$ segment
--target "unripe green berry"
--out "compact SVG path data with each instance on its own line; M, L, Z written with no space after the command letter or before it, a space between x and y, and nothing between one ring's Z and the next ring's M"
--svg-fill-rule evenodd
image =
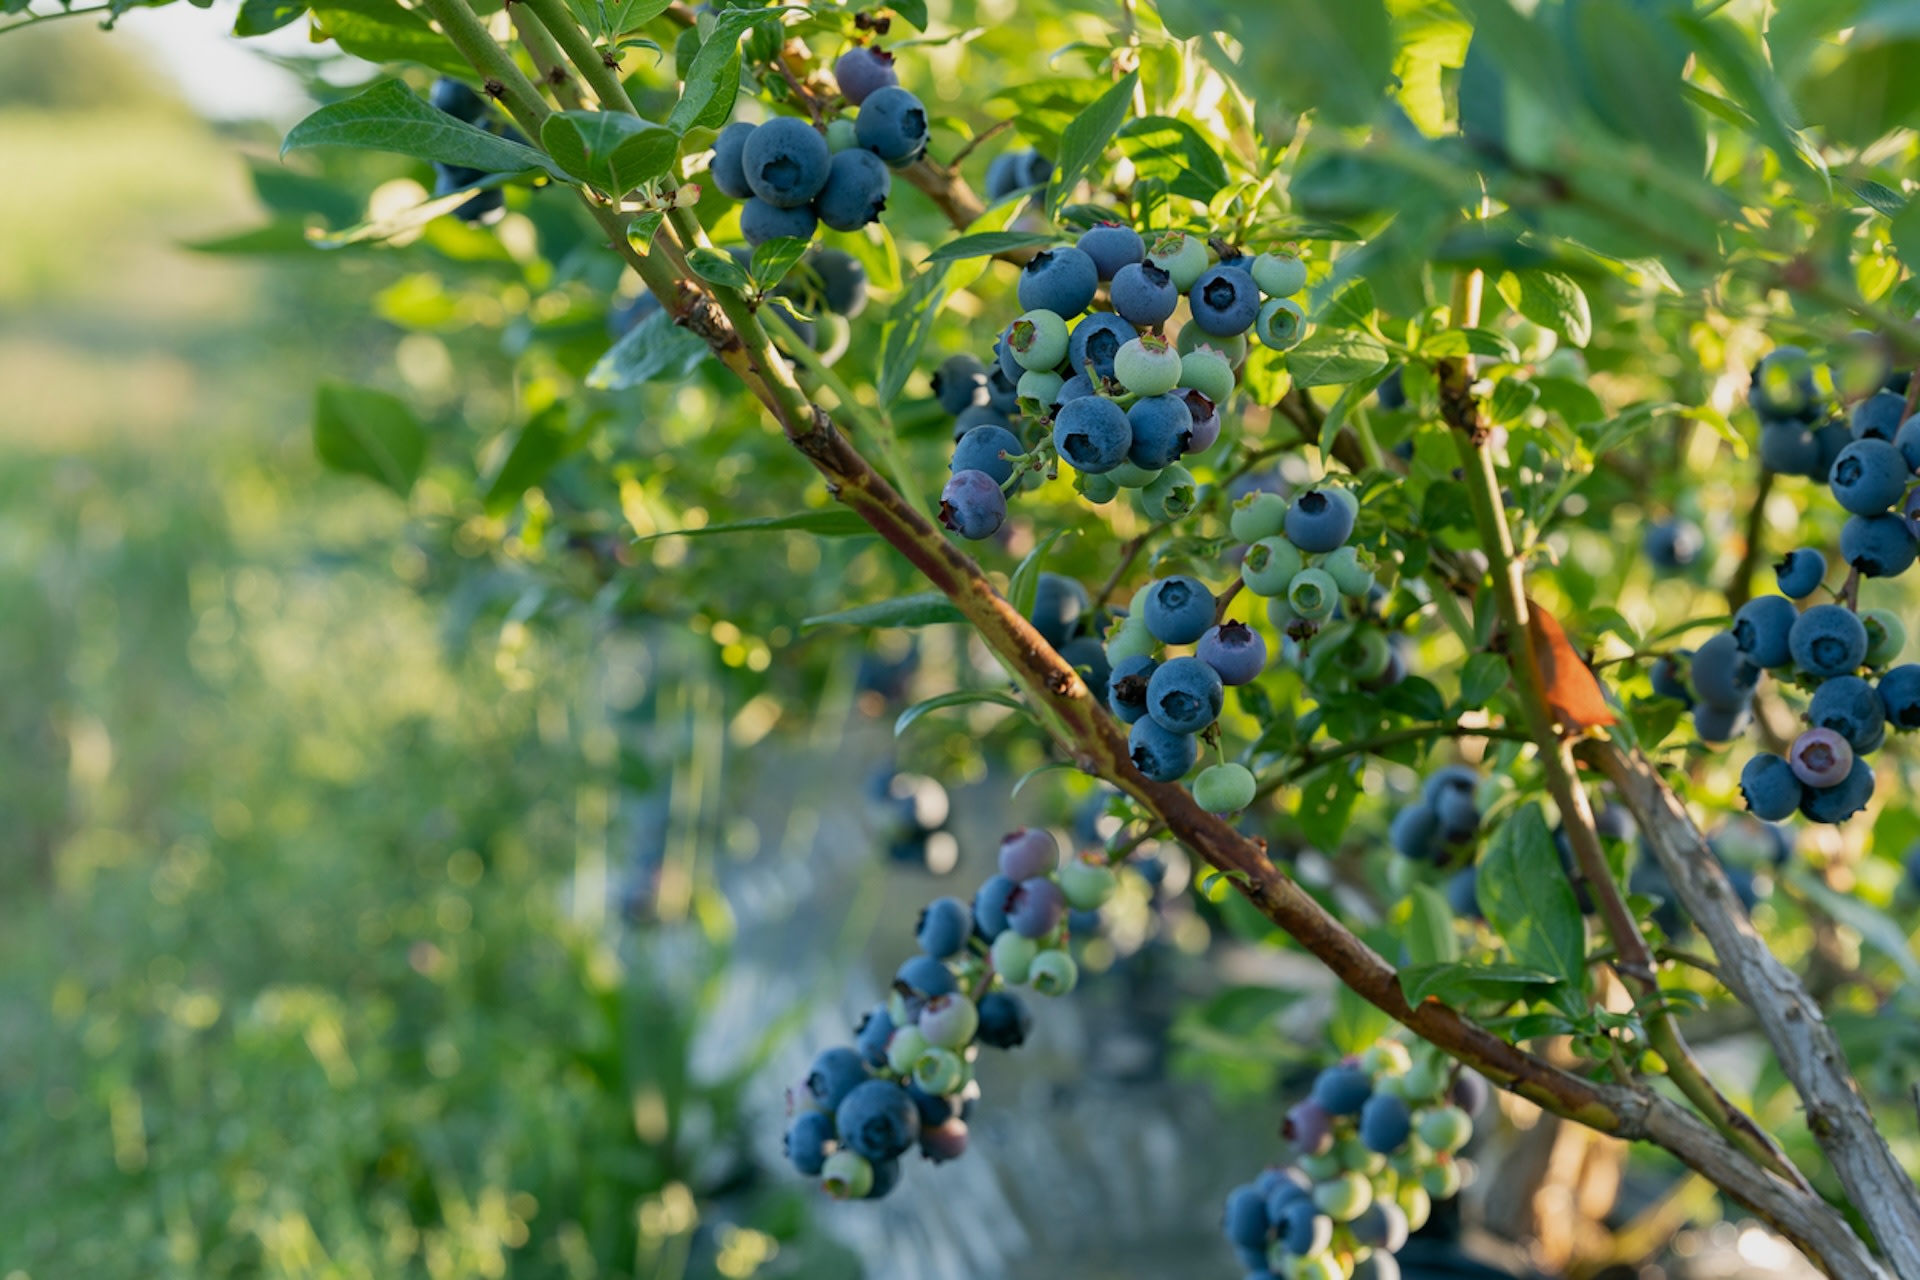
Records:
M1369 682L1382 676L1392 663L1392 645L1384 633L1369 627L1362 627L1351 634L1346 647L1349 668L1356 679L1363 682Z
M1298 1260L1293 1273L1294 1280L1347 1280L1347 1273L1338 1260L1330 1253L1325 1252Z
M1349 1171L1333 1179L1319 1183L1313 1190L1313 1204L1336 1222L1348 1222L1362 1214L1372 1204L1372 1185L1364 1174L1356 1171Z
M1179 383L1182 371L1182 357L1163 339L1151 334L1132 339L1121 345L1114 357L1114 376L1124 388L1138 396L1154 396L1173 390Z
M1016 361L1026 370L1052 370L1066 358L1069 338L1066 321L1055 312L1036 309L1025 313L1012 324L1007 341Z
M1383 1039L1371 1046L1361 1057L1362 1068L1373 1074L1405 1075L1413 1068L1414 1062L1410 1050L1398 1040Z
M856 130L853 122L850 118L841 117L831 122L826 131L826 138L831 152L836 153L854 148L858 145Z
M1407 1217L1410 1231L1418 1231L1428 1222L1431 1212L1431 1197L1419 1181L1407 1181L1400 1186L1396 1194L1396 1201Z
M897 1028L890 1037L887 1046L887 1059L889 1068L900 1075L910 1075L917 1060L930 1046L923 1033L912 1022Z
M1264 491L1255 491L1244 496L1234 504L1229 519L1229 527L1233 537L1241 542L1252 543L1281 535L1289 503L1281 495Z
M1050 950L1039 953L1030 967L1029 982L1037 993L1049 996L1063 996L1071 992L1077 983L1078 975L1077 966L1070 955L1062 950Z
M1150 656L1157 651L1159 645L1137 613L1122 622L1120 626L1110 633L1106 641L1105 650L1110 665L1116 665L1128 657Z
M1300 617L1316 621L1330 617L1340 598L1338 587L1331 575L1320 569L1307 568L1294 575L1287 589L1287 599L1290 606Z
M1101 852L1085 852L1069 859L1059 869L1057 878L1068 904L1076 910L1089 911L1097 910L1111 899L1117 887L1117 876Z
M1318 565L1332 576L1343 596L1354 598L1366 597L1375 584L1374 574L1361 564L1359 549L1347 544L1327 554Z
M1341 1176L1345 1170L1336 1154L1330 1151L1323 1154L1301 1156L1296 1162L1299 1168L1310 1178L1317 1182L1321 1182Z
M1016 394L1020 399L1036 401L1043 409L1050 405L1065 381L1058 373L1050 369L1039 369L1025 371L1016 385Z
M923 1092L937 1096L946 1096L961 1088L965 1080L965 1067L957 1053L948 1048L936 1047L925 1050L913 1063L912 1080Z
M1154 482L1161 475L1160 471L1144 469L1129 461L1124 461L1106 474L1123 489L1143 489Z
M1233 761L1212 766L1201 772L1192 784L1193 800L1205 810L1218 816L1241 812L1253 803L1257 788L1255 776L1244 766Z
M1031 965L1039 953L1038 943L1017 933L1011 929L1006 929L994 939L991 945L991 956L994 969L1008 983L1019 985L1027 982Z
M1255 334L1265 346L1277 351L1285 351L1297 346L1306 335L1309 327L1303 309L1289 299L1275 298L1263 306L1255 323Z
M1244 334L1227 337L1221 337L1207 333L1194 324L1186 324L1176 337L1175 347L1183 357L1198 350L1211 349L1227 361L1231 368L1238 369L1244 362L1248 353L1248 339Z
M1174 287L1183 294L1189 290L1209 266L1209 257L1206 245L1202 239L1177 231L1168 231L1149 247L1147 258L1171 276Z
M1094 473L1075 471L1073 483L1076 489L1089 501L1096 504L1103 504L1111 501L1119 494L1120 486L1110 473Z
M1421 1185L1431 1198L1443 1200L1457 1195L1462 1185L1462 1172L1459 1162L1450 1159L1427 1167L1421 1174Z
M1340 1158L1343 1168L1349 1171L1369 1175L1387 1167L1386 1157L1369 1149L1356 1137L1340 1139L1335 1148L1335 1154Z
M1286 298L1295 295L1305 286L1307 279L1307 267L1295 254L1286 252L1274 253L1270 252L1257 255L1251 269L1254 280L1262 292L1272 298Z
M828 1157L822 1170L822 1186L829 1196L837 1200L854 1200L863 1198L872 1190L873 1172L868 1160L850 1150L839 1150Z
M1472 1121L1464 1110L1452 1105L1424 1111L1416 1120L1416 1131L1422 1141L1440 1152L1454 1152L1465 1146L1472 1133Z
M1260 596L1273 598L1286 596L1293 580L1304 569L1304 559L1299 551L1282 537L1271 536L1255 541L1248 549L1241 564L1241 575L1247 589Z
M1883 608L1862 610L1859 616L1868 636L1868 648L1865 661L1868 666L1877 667L1895 660L1905 647L1907 638L1906 628L1896 613Z
M933 998L922 1011L917 1024L931 1046L955 1050L961 1049L971 1042L978 1027L978 1013L973 1001L964 994L954 993Z
M1447 1072L1443 1064L1429 1057L1415 1063L1407 1074L1407 1098L1423 1101L1435 1098L1445 1090L1447 1083Z
M1170 521L1183 518L1193 511L1198 501L1198 486L1188 469L1176 462L1161 471L1150 484L1140 491L1141 508L1150 518L1160 521Z
M1292 609L1283 594L1266 600L1266 613L1270 625L1284 634L1293 623L1299 620L1299 616Z
M1208 348L1197 348L1182 354L1182 369L1179 387L1198 390L1219 408L1224 407L1236 388L1233 365L1221 352Z

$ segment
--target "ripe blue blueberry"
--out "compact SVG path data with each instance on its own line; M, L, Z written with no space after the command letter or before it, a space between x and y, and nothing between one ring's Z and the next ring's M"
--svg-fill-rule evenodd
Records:
M1344 1064L1324 1069L1316 1078L1311 1091L1312 1100L1334 1117L1359 1115L1373 1091L1372 1077L1358 1066Z
M1389 839L1393 848L1404 857L1416 861L1434 861L1444 854L1446 842L1441 834L1438 819L1432 808L1423 801L1404 807L1395 814L1389 826Z
M887 203L891 187L891 173L886 164L871 152L854 148L832 156L826 181L815 198L813 207L821 222L835 231L854 232L878 220Z
M1810 675L1827 678L1853 673L1864 660L1868 645L1867 631L1856 615L1840 605L1824 604L1814 606L1803 612L1790 632L1790 644L1795 665Z
M1430 805L1436 804L1449 793L1459 793L1471 798L1479 786L1480 776L1474 769L1466 765L1454 764L1445 766L1435 771L1426 778L1422 786L1422 799Z
M985 406L987 368L974 356L963 353L948 357L936 370L931 379L931 386L937 400L946 412L956 416L971 408Z
M1059 865L1060 851L1057 839L1044 828L1021 827L1002 837L997 856L997 863L1001 875L1016 883L1051 875Z
M1333 1143L1333 1116L1324 1106L1310 1097L1287 1110L1282 1127L1282 1136L1305 1156L1322 1155L1331 1150ZM1276 1188L1269 1205L1275 1208L1289 1200L1302 1198L1310 1189L1286 1179L1294 1188L1289 1194L1284 1185Z
M850 104L860 107L875 91L898 84L893 55L883 50L865 46L855 46L842 53L835 63L834 72L842 94Z
M877 1069L887 1064L887 1044L895 1029L886 1004L882 1003L869 1010L863 1017L856 1031L855 1046L867 1063Z
M1748 810L1758 817L1772 822L1789 817L1798 810L1802 799L1802 784L1787 759L1774 754L1762 752L1751 758L1742 769L1740 788Z
M1770 670L1787 666L1791 660L1788 637L1800 613L1785 596L1761 596L1748 601L1734 616L1732 634L1741 652L1755 665Z
M973 913L976 929L988 943L999 937L1007 928L1006 906L1016 888L1016 882L1001 874L995 874L982 884L973 901Z
M498 187L476 191L471 198L456 207L453 213L458 220L475 225L489 224L503 215L505 205L504 194ZM489 177L486 171L434 162L435 182L433 195L437 198L453 194Z
M1285 1219L1278 1225L1286 1252L1300 1258L1307 1258L1324 1252L1331 1245L1333 1225L1331 1218L1319 1212L1311 1198L1300 1198L1287 1205Z
M1451 910L1457 916L1463 919L1485 919L1477 897L1477 867L1468 867L1451 876L1444 887L1444 894Z
M1869 578L1897 576L1913 565L1916 555L1916 544L1913 530L1903 518L1890 514L1849 516L1841 530L1840 553L1843 561Z
M1811 475L1817 478L1826 476L1840 453L1853 438L1845 424L1834 420L1814 429L1814 438L1821 451L1820 462Z
M1010 928L1020 936L1032 939L1043 938L1057 928L1067 909L1063 893L1053 879L1034 877L1018 884L1008 903L1007 919Z
M1018 1047L1024 1043L1031 1031L1032 1015L1024 1000L1014 993L997 991L984 995L978 1005L980 1023L977 1035L979 1042L990 1047L1006 1050Z
M1139 336L1134 327L1118 316L1108 312L1099 312L1089 315L1074 328L1069 341L1068 362L1074 374L1086 374L1089 364L1101 378L1113 378L1115 374L1115 360L1121 347Z
M1234 686L1246 684L1257 678L1264 669L1267 661L1267 650L1264 638L1243 622L1230 619L1205 632L1197 643L1195 656L1214 670L1224 685Z
M1704 548L1704 537L1698 526L1689 520L1679 518L1649 525L1643 540L1644 550L1650 561L1658 568L1668 570L1684 568L1693 563Z
M1766 418L1781 419L1809 418L1818 411L1819 392L1815 382L1813 362L1804 348L1789 345L1776 348L1760 361L1754 371L1749 400L1756 413Z
M1703 704L1724 712L1743 710L1750 704L1753 691L1758 682L1761 669L1743 653L1733 631L1718 633L1700 647L1692 659L1691 670L1693 690ZM1789 636L1796 634L1799 624L1797 619Z
M1164 644L1175 645L1195 643L1212 625L1216 606L1214 596L1198 579L1183 574L1154 581L1148 589L1141 610L1146 627L1153 638Z
M1904 732L1920 727L1920 664L1909 664L1893 667L1881 677L1877 689L1887 720L1896 730Z
M942 1125L930 1128L923 1125L920 1138L920 1151L924 1158L935 1164L945 1163L963 1156L968 1148L969 1131L966 1122L956 1119Z
M852 1048L837 1047L824 1050L815 1059L806 1078L807 1089L814 1103L824 1112L833 1113L856 1087L870 1078L869 1068L858 1052Z
M832 157L824 137L808 123L795 117L778 117L756 127L747 137L741 151L742 167L752 195L778 208L795 208L806 204L818 194L827 180Z
M1228 1242L1242 1249L1264 1249L1273 1226L1267 1215L1265 1195L1251 1183L1233 1188L1226 1200L1224 1215L1224 1233Z
M1169 467L1186 452L1191 441L1193 418L1185 400L1176 394L1148 395L1138 401L1126 412L1132 437L1127 459L1143 470L1160 470Z
M1132 442L1131 429L1127 415L1115 402L1099 397L1083 397L1062 405L1055 419L1053 437L1059 457L1078 470L1098 474L1111 471L1127 458Z
M1900 500L1910 478L1910 470L1900 452L1894 445L1875 436L1854 441L1841 451L1829 474L1829 485L1841 507L1854 514L1871 515L1886 512Z
M1027 188L1043 186L1050 181L1053 171L1053 163L1035 150L1003 152L989 164L984 188L988 199L996 201Z
M1694 699L1686 679L1693 655L1693 650L1680 649L1656 658L1649 671L1649 678L1656 695L1677 700L1690 709L1693 705Z
M857 1085L836 1108L834 1115L835 1127L841 1142L846 1148L873 1162L891 1160L910 1149L919 1136L919 1112L905 1087L888 1080L872 1079Z
M1368 1149L1377 1153L1390 1155L1405 1145L1412 1131L1411 1109L1406 1101L1397 1095L1381 1093L1368 1098L1360 1111L1359 1135L1362 1142Z
M1696 733L1705 742L1725 742L1737 737L1745 730L1751 719L1750 707L1745 706L1735 709L1723 709L1702 703L1692 708L1692 717Z
M1073 400L1097 395L1099 391L1084 373L1077 373L1064 380L1054 397L1055 407L1062 406Z
M1844 737L1830 729L1816 727L1801 733L1792 744L1788 758L1789 764L1797 779L1809 788L1831 788L1848 777L1854 762L1854 752Z
M1470 789L1448 789L1437 794L1430 802L1440 834L1447 842L1458 843L1471 839L1479 829L1481 815L1474 792Z
M819 279L821 304L830 312L851 318L859 315L866 306L869 281L865 267L850 254L838 249L824 247L813 250L805 261Z
M1894 444L1910 471L1920 471L1920 413L1902 423L1894 438Z
M1843 822L1861 811L1871 798L1875 784L1873 769L1865 760L1855 759L1845 779L1837 785L1823 788L1806 788L1801 807L1802 814L1811 821L1832 824Z
M980 540L992 536L1004 523L1007 512L1005 495L991 475L977 470L963 470L952 475L942 490L938 519L944 527L970 540Z
M1797 600L1807 597L1820 587L1825 579L1827 566L1824 556L1813 548L1801 547L1787 553L1774 567L1778 586L1784 595Z
M785 1155L802 1176L815 1177L820 1176L835 1139L834 1117L825 1111L806 1111L795 1117L784 1136Z
M1346 496L1324 488L1312 488L1299 494L1288 511L1285 521L1285 536L1300 550L1309 554L1319 554L1333 551L1345 543L1352 534L1357 510Z
M1405 1211L1394 1201L1376 1199L1374 1203L1350 1224L1350 1229L1358 1242L1391 1255L1404 1246L1410 1233L1410 1224Z
M1149 714L1133 724L1129 733L1129 753L1133 764L1145 777L1157 782L1172 782L1181 778L1193 767L1198 755L1198 740L1191 734L1174 733L1163 727Z
M440 77L432 86L429 101L434 108L469 124L477 124L487 115L488 107L486 99L463 82L447 77Z
M1135 326L1148 327L1163 324L1175 311L1180 295L1168 273L1152 262L1133 262L1119 268L1112 277L1110 298L1114 311L1122 318Z
M817 218L811 207L804 204L789 208L782 208L757 197L751 197L741 206L740 227L742 236L751 245L757 246L771 240L787 237L810 240L817 228Z
M709 165L709 177L723 194L735 200L744 200L756 194L747 179L744 158L744 149L757 128L754 124L742 121L735 121L724 128L715 140L713 157Z
M1017 297L1022 310L1046 310L1069 319L1081 315L1092 302L1099 284L1098 270L1091 256L1077 248L1063 246L1039 251L1025 265L1018 280Z
M1111 666L1101 642L1091 635L1074 638L1059 650L1061 658L1080 673L1089 690L1104 690L1111 676Z
M963 410L954 421L954 440L956 444L970 431L980 426L991 425L1011 430L1011 420L992 405L976 405Z
M854 125L859 146L878 155L884 162L897 167L912 163L924 153L928 139L928 123L924 105L915 95L897 86L877 88L862 104Z
M1815 431L1796 421L1762 420L1759 442L1759 455L1764 466L1780 474L1811 477L1825 475L1831 464ZM1847 436L1843 427L1840 435Z
M1450 1102L1472 1117L1480 1114L1491 1100L1491 1088L1487 1079L1478 1072L1462 1067L1449 1092Z
M963 952L973 931L972 911L968 905L953 897L942 897L934 900L923 910L916 933L916 941L926 955L938 960L944 960Z
M1807 710L1807 720L1813 726L1833 730L1846 739L1856 753L1867 753L1877 750L1885 740L1886 716L1879 694L1867 681L1857 676L1848 675L1825 680L1813 694Z
M1260 294L1250 275L1227 268L1216 266L1202 273L1187 292L1194 323L1205 333L1217 337L1231 337L1242 334L1252 327L1260 313Z
M954 475L964 471L982 472L991 478L996 486L1003 485L1012 477L1014 465L1010 457L1020 455L1025 451L1018 437L1004 427L988 424L971 428L956 445L949 469Z
M1050 572L1042 572L1037 583L1029 619L1044 638L1057 649L1066 641L1092 606L1084 587L1077 580Z
M897 969L894 981L897 989L903 987L920 997L929 998L953 993L958 989L957 982L952 973L942 961L921 953L909 958Z
M1870 440L1889 442L1895 441L1905 415L1905 401L1902 395L1882 390L1855 405L1851 415L1851 433L1855 441Z
M1186 656L1173 658L1159 666L1150 678L1147 699L1148 715L1172 733L1197 733L1218 718L1224 696L1222 681L1212 668L1197 657Z
M1116 222L1102 222L1090 228L1079 237L1075 245L1093 260L1101 282L1111 281L1121 269L1128 265L1141 263L1145 258L1146 247L1142 237L1131 227Z
M1111 711L1122 723L1131 725L1147 714L1147 695L1148 683L1158 664L1151 656L1135 654L1125 658L1113 665L1108 687L1108 704Z

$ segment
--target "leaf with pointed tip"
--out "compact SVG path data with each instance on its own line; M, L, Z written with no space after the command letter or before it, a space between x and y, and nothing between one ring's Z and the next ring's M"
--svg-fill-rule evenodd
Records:
M316 391L313 426L316 454L329 469L367 476L404 498L410 491L425 461L426 433L407 405L392 395L372 389L324 382Z
M1047 210L1050 218L1054 218L1080 181L1099 160L1131 112L1133 95L1140 79L1136 69L1116 82L1068 124L1062 135L1058 167L1047 191Z
M282 153L326 145L383 151L494 173L543 171L564 182L568 176L548 158L532 148L491 134L432 107L399 80L386 80L353 97L321 108L295 125L283 142Z
M913 594L829 614L802 619L802 631L829 625L846 625L861 628L914 628L931 625L964 622L964 616L945 595L935 591Z
M978 690L963 690L933 697L908 708L897 718L894 728L894 736L899 737L916 721L927 713L949 707L983 703L1005 707L1027 715L1027 708L1017 699L1001 692Z
M875 531L859 515L844 508L834 507L782 516L751 519L675 530L666 530L636 538L636 543L671 537L698 538L725 534L786 531L806 532L825 537L843 537L870 534Z
M596 363L587 376L587 386L597 390L623 390L661 377L680 378L691 372L708 354L707 343L677 324L666 310L660 309L653 312L617 341Z
M576 179L616 197L668 173L677 157L680 139L676 134L623 112L567 111L552 114L541 128L541 142L554 161Z

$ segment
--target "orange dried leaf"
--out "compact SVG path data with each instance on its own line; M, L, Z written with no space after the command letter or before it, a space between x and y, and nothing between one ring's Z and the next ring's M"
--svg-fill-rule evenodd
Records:
M1537 603L1527 599L1529 639L1540 668L1550 709L1555 717L1568 731L1576 733L1617 723L1597 678L1569 641L1557 619Z

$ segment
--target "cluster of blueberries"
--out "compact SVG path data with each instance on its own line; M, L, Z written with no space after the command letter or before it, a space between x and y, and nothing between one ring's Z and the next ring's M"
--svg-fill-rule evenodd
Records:
M1210 449L1221 434L1221 410L1232 394L1248 350L1247 331L1278 351L1293 347L1308 330L1304 311L1290 298L1306 285L1307 269L1292 253L1228 254L1215 262L1204 239L1178 231L1164 233L1151 245L1130 226L1106 221L1087 229L1074 245L1041 250L1022 269L1016 296L1024 312L1001 332L991 369L965 355L947 360L935 378L936 396L956 419L951 478L942 493L942 523L969 540L991 537L1007 518L1006 495L1024 471L1048 465L1040 449L1030 451L1015 430L1016 416L1050 429L1052 453L1075 470L1078 490L1092 502L1106 503L1128 488L1150 520L1176 519L1194 509L1198 486L1180 458ZM1164 328L1183 306L1188 317L1170 342ZM1110 310L1094 309L1103 287Z
M1291 640L1304 640L1335 615L1344 599L1367 600L1376 586L1374 574L1358 548L1349 545L1360 510L1358 499L1346 488L1322 483L1288 498L1266 491L1251 492L1236 502L1229 518L1229 532L1245 546L1240 559L1240 578L1248 591L1267 600L1268 620ZM1377 642L1355 673L1362 681L1386 675L1393 653L1385 634L1373 633Z
M1482 815L1477 796L1480 775L1467 765L1447 765L1425 778L1420 799L1397 812L1389 825L1389 840L1395 852L1412 861L1443 866L1470 852L1480 832Z
M463 82L442 76L432 85L429 100L433 107L465 123L485 129L508 140L530 145L524 134L492 113L488 100ZM497 222L505 213L504 193L497 187L475 191L472 197L455 209L453 216L469 224L485 225ZM435 184L433 194L437 198L451 195L491 176L486 170L434 162Z
M1022 828L1007 835L1000 844L997 873L981 886L971 904L949 896L934 900L922 913L915 933L920 952L899 966L889 998L869 1012L856 1031L854 1045L827 1049L816 1058L803 1084L789 1091L788 1157L800 1174L820 1178L827 1193L839 1199L878 1199L899 1182L901 1159L915 1148L935 1164L956 1158L967 1150L968 1117L980 1093L973 1072L980 1046L1010 1050L1026 1041L1033 1014L1014 986L1049 996L1066 995L1078 982L1078 968L1067 948L1070 912L1096 912L1116 891L1116 873L1099 850L1063 860L1057 839L1044 830Z
M985 180L985 194L990 201L997 201L1021 191L1045 186L1051 181L1055 168L1051 160L1033 149L1001 152L989 165Z
M740 233L753 246L782 236L810 240L819 225L848 233L878 220L891 192L891 168L907 166L924 155L928 138L928 116L920 99L898 85L891 53L858 44L839 56L834 68L843 98L858 111L854 120L836 119L823 131L796 117L776 117L760 125L737 121L726 126L716 139L708 173L722 193L741 202Z
M1307 1099L1288 1110L1283 1134L1298 1152L1294 1165L1267 1168L1253 1182L1234 1188L1225 1200L1224 1233L1250 1280L1396 1280L1400 1273L1393 1255L1427 1222L1433 1200L1454 1197L1465 1182L1466 1165L1456 1157L1472 1136L1474 1115L1485 1105L1489 1091L1484 1078L1469 1072L1451 1078L1445 1061L1426 1050L1418 1062L1402 1042L1382 1039L1364 1053L1320 1072Z

